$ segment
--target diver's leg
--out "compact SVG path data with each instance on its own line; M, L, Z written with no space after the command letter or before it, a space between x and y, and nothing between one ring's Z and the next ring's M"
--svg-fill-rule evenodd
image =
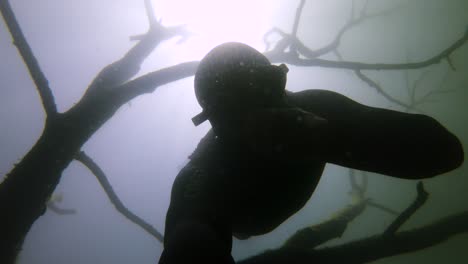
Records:
M331 91L321 90L308 90L296 93L287 93L290 104L325 118L328 122L317 130L312 127L308 137L297 139L304 141L304 150L312 152L318 149L324 152L314 155L323 155L326 161L348 167L385 174L396 177L412 179L430 177L452 170L460 166L464 158L462 146L457 138L434 119L425 115L413 114L366 106L358 103L340 94ZM322 146L313 148L317 141L312 137L320 137ZM315 130L322 134L313 135Z

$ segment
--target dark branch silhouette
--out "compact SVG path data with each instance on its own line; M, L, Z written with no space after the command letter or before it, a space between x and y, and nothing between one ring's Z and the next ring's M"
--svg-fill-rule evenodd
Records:
M412 106L397 99L396 99L391 96L386 92L384 90L381 86L371 79L365 75L359 70L354 70L355 74L363 81L369 85L370 87L375 88L376 91L389 101L394 103L395 104L403 107L408 109L412 109Z
M340 214L322 224L300 230L281 247L277 249L269 250L257 255L238 262L244 264L256 263L257 264L290 263L364 263L384 258L427 248L440 243L457 234L468 232L468 211L452 215L420 228L390 234L386 233L396 231L423 202L425 195L422 184L418 184L417 188L418 196L411 206L401 214L391 226L391 230L387 229L384 233L334 246L320 248L316 247L342 234L346 225L363 211L366 204L365 200L349 207ZM317 240L313 239L318 236Z
M466 30L462 37L457 40L450 46L436 55L428 59L422 61L409 63L399 63L395 64L391 63L367 63L344 61L333 61L315 58L309 59L296 56L291 56L291 53L284 52L280 54L267 54L272 61L273 62L284 62L292 65L308 67L316 67L333 68L355 70L394 70L417 69L426 67L438 63L452 54L456 50L465 44L468 39L468 30Z
M33 80L42 101L42 104L48 118L53 118L57 112L55 101L47 79L40 68L38 63L21 29L11 8L9 1L3 0L0 3L0 11L7 26L8 27L13 38L13 44L15 45L24 61Z
M134 86L130 84L138 84L147 88L138 87L140 94L150 91L161 85L192 75L196 64L173 66L136 79L127 84L128 80L137 72L141 63L159 43L165 40L184 34L184 30L179 27L166 27L159 24L150 26L150 31L120 60L104 69L92 83L81 100L66 112L62 113L57 113L55 118L47 118L42 134L36 143L17 165L7 174L5 179L0 185L0 211L9 217L0 218L0 232L2 236L0 243L0 263L13 263L26 235L34 222L45 212L47 203L59 181L63 171L79 152L83 144L108 120L114 115L118 108L139 94L129 90ZM5 20L14 42L20 42L24 39L18 30L17 23L9 23L16 21L7 1L2 0L0 7ZM33 52L25 54L21 53L26 65L36 65ZM49 96L42 96L45 110L50 111ZM38 67L31 75L41 71Z
M428 193L424 190L423 182L419 182L417 185L417 197L412 204L397 217L386 230L385 229L384 235L394 235L397 230L420 208L426 201L428 197Z
M282 248L287 250L287 248L304 249L312 249L329 241L332 239L341 237L345 231L349 223L362 213L366 207L367 203L367 200L361 200L358 202L348 206L334 214L334 216L324 222L302 229L298 231L286 241Z
M84 152L80 152L76 157L76 160L80 161L84 165L95 175L99 182L109 199L116 209L116 210L122 214L128 219L142 228L147 232L153 236L159 241L162 242L163 240L163 235L151 225L130 211L122 202L118 197L112 187L107 178L105 174L99 166Z

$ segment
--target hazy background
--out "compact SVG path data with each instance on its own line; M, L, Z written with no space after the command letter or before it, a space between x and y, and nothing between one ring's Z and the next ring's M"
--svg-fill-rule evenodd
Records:
M102 168L125 206L162 231L172 183L174 178L199 140L209 128L208 123L195 128L189 119L200 111L193 93L192 77L159 88L152 94L139 97L126 105L82 147ZM74 1L52 0L34 1L17 0L11 1L18 20L52 88L59 110L65 111L79 100L89 83L101 68L120 58L133 45L128 36L146 32L148 24L142 0L88 0ZM78 215L59 216L49 211L35 223L26 240L18 263L156 263L162 250L162 244L119 214L109 201L94 176L79 162L71 162L55 192L65 195L61 206L78 210ZM378 11L404 3L405 8L391 15L370 20L347 33L339 47L345 60L368 62L399 62L423 60L446 48L462 35L468 24L468 0L413 0L408 1L370 1L369 10ZM187 24L197 35L178 46L177 39L166 42L155 50L142 66L141 74L180 62L200 59L214 46L226 41L241 41L264 51L263 34L275 25L290 33L298 1L188 1L152 1L157 14L165 25ZM7 173L35 143L43 128L44 115L38 95L2 21L0 33L0 175ZM466 150L468 146L468 45L466 44L451 57L457 72L449 71L446 61L421 70L365 72L390 93L404 101L408 100L405 73L412 84L423 73L421 94L438 87L454 91L430 97L431 101L420 106L421 110L437 119L461 139ZM321 221L350 202L348 170L335 166L328 166L315 194L305 208L270 234L241 242L235 240L233 252L236 258L242 258L279 245L299 228ZM338 91L364 104L401 110L383 98L349 71L317 68L301 68L290 66L288 89L293 91L318 88ZM427 189L431 194L427 203L403 228L410 228L426 224L441 217L467 209L468 176L466 162L463 167L449 174L425 181ZM311 1L306 3L298 35L310 48L318 48L330 42L349 17L351 1ZM468 263L468 235L461 235L431 249L374 262L381 263ZM416 182L393 179L379 175L370 175L369 197L396 210L403 210L414 199ZM349 228L340 242L382 232L394 217L370 207Z

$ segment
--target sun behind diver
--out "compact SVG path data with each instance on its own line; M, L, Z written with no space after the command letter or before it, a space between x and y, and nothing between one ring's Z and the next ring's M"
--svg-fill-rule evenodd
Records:
M287 67L271 65L267 58L253 48L240 43L226 43L212 49L201 61L195 76L195 93L204 111L194 118L194 123L198 124L208 119L213 128L200 142L187 164L176 177L166 218L164 249L159 264L188 263L234 263L231 255L232 237L245 238L270 232L303 207L312 195L327 162L351 168L379 173L398 178L409 179L428 178L455 169L462 164L464 157L462 147L458 139L432 118L424 115L405 113L362 105L340 94L324 90L308 90L294 93L285 90Z

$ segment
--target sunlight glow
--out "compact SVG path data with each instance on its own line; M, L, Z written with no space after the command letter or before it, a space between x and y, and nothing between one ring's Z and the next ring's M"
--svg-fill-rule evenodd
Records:
M263 40L264 34L276 25L274 19L286 1L255 0L157 0L152 0L156 18L161 19L163 26L185 25L193 35L181 44L177 43L178 39L174 39L164 42L153 56L147 59L141 73L150 72L157 68L193 60L200 60L214 47L225 42L233 41L245 43L262 52L266 49ZM180 98L186 98L184 105L185 112L191 115L184 120L190 120L194 115L199 113L201 109L195 99L193 89L185 89L179 95L178 103ZM193 88L193 79L187 79L177 83L175 87L187 86Z
M273 26L274 2L266 0L238 0L234 1L212 0L176 0L170 1L158 0L153 2L154 8L158 17L161 17L164 25L172 25L183 24L187 25L188 29L196 35L192 37L197 39L197 47L191 46L191 51L202 49L206 52L214 46L223 42L232 41L239 41L250 45L258 49L263 49L262 40L263 34Z

